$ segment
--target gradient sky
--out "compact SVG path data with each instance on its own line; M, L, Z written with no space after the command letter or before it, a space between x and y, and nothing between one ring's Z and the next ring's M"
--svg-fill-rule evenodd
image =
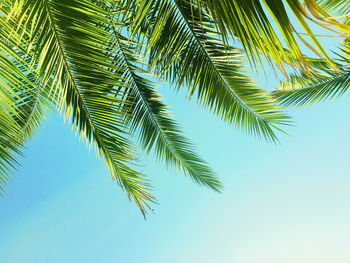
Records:
M0 263L80 262L84 263L109 262L176 263L211 262L264 263L350 263L350 212L349 208L350 192L350 176L349 167L350 145L349 137L350 125L349 119L350 105L348 96L332 104L325 103L291 113L296 125L287 129L291 136L280 134L281 143L276 145L262 141L229 127L193 102L189 102L165 86L159 88L166 98L185 133L195 144L199 152L217 172L224 183L225 189L221 195L194 184L190 179L167 170L150 157L141 156L143 170L151 179L159 205L153 205L154 211L145 221L135 205L129 203L125 195L111 178L103 163L86 150L85 145L77 140L70 126L55 115L44 124L39 133L28 145L25 156L21 161L23 167L12 177L5 196L0 199ZM262 73L259 77L261 86L271 89L276 82L271 72L265 77Z

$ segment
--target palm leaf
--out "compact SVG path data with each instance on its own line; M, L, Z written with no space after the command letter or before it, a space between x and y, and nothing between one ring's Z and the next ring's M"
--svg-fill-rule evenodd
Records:
M126 116L126 122L131 125L133 129L139 131L140 142L144 149L148 152L153 148L158 158L163 160L171 166L178 168L193 179L197 183L204 185L216 191L220 191L223 187L215 174L200 157L195 154L192 146L187 139L182 136L177 124L172 120L167 112L169 111L162 101L159 94L154 90L154 83L142 76L149 73L137 66L140 62L138 57L139 49L132 46L129 40L121 36L119 33L115 32L120 51L124 59L124 64L121 65L125 78L124 82L129 84L130 88L127 92L127 103L124 107L124 111L129 113Z
M280 83L279 87L273 92L273 96L279 101L281 105L287 107L289 106L300 107L323 101L329 101L337 99L344 95L349 90L350 72L349 65L345 57L339 57L342 59L336 63L337 67L337 71L331 68L323 61L315 59L310 59L309 62L314 71L308 74L304 72L293 73L286 81Z
M32 52L38 60L36 70L45 85L50 84L50 88L48 92L50 101L54 101L59 108L63 108L66 118L70 118L73 125L81 136L85 138L89 143L94 145L97 152L102 155L111 173L118 183L126 192L129 198L134 200L144 214L149 202L154 200L149 191L150 186L141 174L130 168L136 159L132 156L134 152L133 145L125 136L129 136L122 122L123 114L120 109L121 98L118 97L118 90L115 86L124 84L118 82L118 77L113 69L115 68L111 54L111 33L103 28L108 28L108 14L98 4L83 0L63 1L29 0L23 4L22 12L18 17L26 17L17 22L17 31L24 31L32 42L29 46L28 53Z
M244 73L244 53L239 49L225 46L220 39L220 35L211 17L206 12L187 1L177 0L175 2L160 0L155 1L147 19L149 23L149 39L148 44L150 63L150 68L154 68L160 78L164 78L174 84L179 88L184 85L188 86L187 93L190 99L195 93L200 104L212 111L225 121L260 137L260 136L273 141L277 140L274 129L278 129L278 125L288 123L288 119L270 97L268 93L256 87L251 79ZM141 5L139 12L144 12Z

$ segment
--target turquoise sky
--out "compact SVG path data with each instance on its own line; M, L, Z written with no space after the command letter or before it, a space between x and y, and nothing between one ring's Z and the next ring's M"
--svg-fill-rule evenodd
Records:
M186 135L196 144L198 151L218 173L226 188L222 194L217 194L192 183L190 179L167 170L150 157L140 156L143 165L141 169L151 178L159 205L154 205L154 214L150 214L145 221L135 205L130 204L125 195L111 178L103 163L87 151L85 145L77 140L69 125L56 116L48 120L40 131L39 135L30 142L21 163L23 167L12 178L5 196L0 199L0 263L80 262L85 263L108 262L176 263L211 262L264 263L348 263L350 259L350 190L350 174L349 169L350 143L349 138L350 124L349 119L350 101L347 97L331 104L325 103L292 113L296 126L287 129L291 136L280 135L281 144L277 145L264 142L231 128L198 106L165 86L158 88L165 96ZM261 73L260 82L263 87L271 89L276 82L271 72L265 78Z

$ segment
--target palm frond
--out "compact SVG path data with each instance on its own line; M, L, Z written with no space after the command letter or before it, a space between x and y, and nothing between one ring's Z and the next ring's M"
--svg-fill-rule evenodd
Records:
M150 34L148 44L150 63L150 68L154 68L160 78L164 78L180 87L186 84L189 98L196 94L199 103L210 110L229 123L256 135L273 141L277 140L274 131L279 125L288 123L288 119L270 97L268 93L256 87L250 77L246 76L246 72L241 69L245 67L244 60L244 54L240 49L228 48L223 43L212 19L204 10L189 2L181 0L171 1L158 0L154 2L153 8L147 18L149 22Z
M98 1L93 2L85 0L62 1L29 0L23 5L21 13L17 18L17 31L23 31L31 41L27 53L33 53L38 62L35 69L38 73L45 87L50 84L47 93L59 108L64 110L65 117L71 119L72 124L79 135L85 138L90 145L94 145L97 153L101 154L114 178L130 198L134 200L144 215L149 202L155 201L153 197L149 192L150 186L142 174L129 167L135 163L133 144L125 137L128 136L127 128L122 124L123 114L120 108L121 101L116 86L124 86L118 80L119 76L114 70L113 46L110 39L111 35L108 29L110 21L106 12L98 5Z
M309 62L314 71L308 74L304 72L298 72L293 74L285 81L281 82L279 86L272 94L280 103L283 107L300 107L323 101L329 101L337 99L344 95L349 90L350 76L350 69L346 58L342 57L341 60L336 63L337 67L337 71L329 67L324 61L315 59L310 59Z
M332 62L319 42L310 29L308 22L313 20L308 14L301 1L297 0L264 0L260 1L252 0L245 1L231 0L223 0L219 1L213 0L201 0L200 2L211 14L224 36L230 35L241 42L246 52L250 55L251 61L255 64L257 60L260 61L260 55L264 56L271 64L276 63L280 69L284 70L284 63L290 64L283 51L283 42L285 42L290 50L293 57L298 63L299 67L307 70L308 65L300 49L298 42L300 35L298 35L290 18L287 12L287 6L294 16L295 24L299 24L308 35L311 41L318 51L316 54L321 54L331 65ZM304 3L309 7L309 3L314 0L305 0ZM322 18L317 12L313 12L318 18ZM302 38L303 43L308 41ZM310 50L316 51L314 48Z
M152 148L159 159L163 160L168 164L179 169L192 178L195 182L208 187L216 191L222 190L222 185L215 174L199 156L193 151L193 147L185 137L181 133L177 125L168 114L168 109L162 101L160 96L154 89L154 83L142 76L149 73L137 66L140 62L139 55L139 50L132 47L130 41L116 32L116 37L119 44L120 51L124 59L124 64L122 66L124 72L125 82L131 85L126 96L127 103L124 107L125 111L129 113L126 116L126 122L131 125L134 130L138 130L141 145L148 153Z
M185 1L191 6L191 10L196 9L196 6L205 11L198 14L200 16L209 14L213 20L220 33L220 37L227 46L230 46L232 41L238 40L242 45L248 55L250 61L254 66L258 63L263 66L261 55L265 58L270 65L276 66L286 74L284 66L290 64L284 53L284 42L291 52L294 60L298 62L298 66L307 72L308 65L300 49L299 40L301 40L314 54L324 57L331 66L332 61L327 54L313 33L309 26L309 22L321 24L319 20L326 23L322 26L329 28L332 25L342 26L336 19L329 19L327 15L322 9L318 7L314 0L304 0L305 8L302 1L296 0L250 0L246 1L230 0L199 0L195 1L191 0L184 1L172 0L171 2L178 3L181 7ZM136 27L142 24L143 18L149 13L153 5L155 10L162 8L169 1L145 0L139 1L139 11L136 17ZM303 29L309 40L302 37L294 28L294 24L300 25ZM293 23L291 17L287 11L288 7L295 18ZM312 16L307 12L311 12Z

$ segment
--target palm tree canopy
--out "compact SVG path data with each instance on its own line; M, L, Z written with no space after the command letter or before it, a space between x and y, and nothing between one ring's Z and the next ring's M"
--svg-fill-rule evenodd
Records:
M270 141L277 141L276 130L289 123L289 118L268 92L257 87L249 72L249 66L261 65L263 59L284 72L284 66L294 63L304 74L310 67L310 63L303 55L298 44L300 40L322 58L327 68L333 69L335 65L329 58L310 29L307 22L312 21L335 25L344 32L349 31L346 25L329 16L327 12L340 9L339 5L333 6L331 1L322 1L321 6L313 0L260 0L237 1L233 0L3 0L0 5L0 105L0 190L4 190L9 172L17 165L15 155L21 153L24 143L35 134L42 120L53 110L62 111L76 131L104 159L111 174L130 199L136 203L144 215L151 202L155 202L148 179L136 169L136 148L130 136L136 136L145 152L153 152L159 160L189 176L192 180L215 191L222 191L222 185L215 173L195 152L194 147L183 135L157 90L156 79L170 83L177 89L185 88L189 99L195 97L200 105L212 112L229 124ZM304 39L295 29L289 14L295 17L295 21L303 28L308 38Z

